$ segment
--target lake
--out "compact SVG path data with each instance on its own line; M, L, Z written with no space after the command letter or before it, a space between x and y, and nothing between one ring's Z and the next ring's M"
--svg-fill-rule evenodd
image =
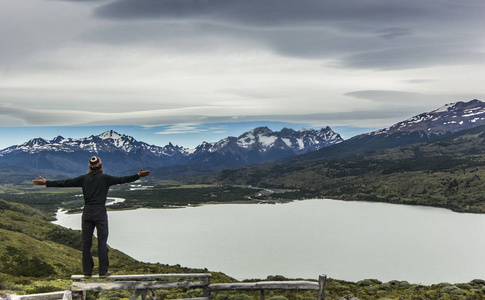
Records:
M238 279L259 278L263 279L270 275L282 275L289 278L316 279L320 273L333 278L352 281L375 277L381 281L406 280L412 283L430 284L442 282L470 282L473 278L485 278L485 215L454 213L446 209L364 202L350 202L320 199L299 201L282 204L223 204L173 209L143 209L109 212L110 233L108 244L141 261L207 269L221 272ZM81 229L80 214L68 215L60 212L55 223L69 228Z

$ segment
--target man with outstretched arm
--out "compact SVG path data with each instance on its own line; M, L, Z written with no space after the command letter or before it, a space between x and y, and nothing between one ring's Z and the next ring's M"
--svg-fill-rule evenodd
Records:
M63 180L47 180L39 175L40 179L33 180L34 185L44 185L47 187L81 187L82 189L85 203L82 218L82 231L83 255L82 259L83 273L85 277L91 277L94 265L90 249L92 245L92 238L95 227L97 232L98 240L99 274L101 278L109 275L108 268L109 265L107 241L108 235L108 223L106 207L107 194L110 186L120 184L132 182L149 175L151 171L144 171L143 168L136 174L130 176L120 177L111 176L103 173L101 158L94 156L89 159L89 170L87 174L74 178Z

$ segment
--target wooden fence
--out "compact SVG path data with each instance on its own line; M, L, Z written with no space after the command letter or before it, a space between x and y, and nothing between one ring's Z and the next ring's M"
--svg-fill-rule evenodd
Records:
M72 282L71 291L44 294L17 296L19 300L42 300L46 299L81 300L85 300L87 291L102 290L136 290L131 296L129 300L142 299L154 299L159 300L154 290L158 289L181 288L202 288L203 292L203 297L177 300L211 300L211 294L213 291L234 290L259 290L261 293L261 300L265 300L265 291L270 290L313 290L318 291L317 300L325 300L326 276L324 275L319 276L318 282L304 281L265 281L259 282L237 283L210 284L211 274L201 273L203 274L159 274L137 275L113 275L102 279L97 276L93 276L87 279L80 275L75 275L71 276Z

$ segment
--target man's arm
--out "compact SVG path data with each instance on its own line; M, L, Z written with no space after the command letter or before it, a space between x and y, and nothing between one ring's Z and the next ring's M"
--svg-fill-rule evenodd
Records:
M109 176L109 186L114 185L132 182L138 180L139 178L148 176L151 172L149 170L145 171L143 171L143 167L137 174L129 176L119 177L108 175L106 176Z
M41 176L39 176L40 179L33 180L33 184L36 185L44 185L48 187L82 187L83 178L84 176L83 175L78 177L64 180L57 180L53 181L47 180Z

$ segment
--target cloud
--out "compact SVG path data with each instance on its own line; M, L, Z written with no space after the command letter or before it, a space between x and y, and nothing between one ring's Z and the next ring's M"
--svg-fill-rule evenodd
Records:
M419 93L399 91L385 90L364 90L351 92L344 94L347 96L379 102L399 104L404 103L408 106L410 102L420 102L424 100L433 100L442 98L442 96L424 95Z
M435 82L438 80L428 79L410 79L408 80L404 80L404 82L406 82L414 84L429 83Z
M377 33L379 37L381 37L385 39L393 39L399 37L408 36L406 35L411 35L411 31L409 29L405 28L384 28L386 29L377 30L376 33Z
M361 21L365 20L374 22L378 16L386 21L404 18L415 17L423 14L423 5L418 1L392 2L371 0L367 1L349 0L343 6L341 1L335 0L328 1L312 0L299 1L285 0L247 0L243 1L235 0L140 0L136 1L126 0L118 0L102 6L96 10L96 16L106 18L123 20L130 19L139 19L154 18L173 19L180 18L187 19L208 20L214 22L223 22L248 26L286 26L290 24L305 25L321 24L327 22L353 20Z
M156 134L165 135L179 134L196 133L204 133L208 132L215 133L222 133L226 132L226 127L220 126L209 126L201 124L193 124L181 123L183 124L178 124L166 126L162 131L155 132Z
M17 125L36 126L138 125L149 126L185 124L166 128L165 132L186 132L205 129L199 125L214 122L279 121L306 123L378 126L395 122L426 110L437 108L445 103L482 97L485 93L481 80L485 58L483 51L485 2L474 0L406 1L362 0L166 0L52 1L38 0L22 1L0 0L0 34L2 41L0 48L0 103L11 103L0 105L1 126Z
M294 114L270 114L263 112L243 115L238 108L230 109L226 107L195 107L179 109L140 111L117 113L103 113L74 110L53 110L29 109L6 104L0 104L0 114L10 119L16 120L26 126L95 126L118 125L135 125L147 127L167 126L165 130L157 132L158 134L193 133L197 132L214 131L220 132L223 128L211 126L210 123L224 123L266 121L273 121L306 124L342 125L363 126L378 126L382 124L389 124L410 116L413 112L412 107L395 109L391 108L380 110L378 114L374 111L359 110L338 112Z
M450 45L428 44L424 43L419 45L404 45L397 47L386 49L380 49L369 51L364 51L344 57L339 61L342 67L357 69L373 69L388 70L411 69L438 66L465 65L483 64L485 61L485 54L477 50L469 49L459 45Z
M264 49L269 49L280 55L313 59L331 59L343 68L381 69L385 70L418 68L446 64L470 64L477 60L483 61L483 56L479 49L485 35L477 24L485 12L485 6L476 0L456 1L452 0L434 1L390 1L372 0L366 1L352 0L346 1L332 0L328 1L314 0L296 1L290 0L129 0L117 0L98 7L95 11L95 17L118 21L117 27L129 24L143 27L143 21L157 21L148 23L153 29L146 28L142 31L119 30L110 37L108 33L99 34L106 37L105 41L129 43L141 39L156 41L166 38L170 41L182 38L200 40L202 45L219 44L252 44Z

